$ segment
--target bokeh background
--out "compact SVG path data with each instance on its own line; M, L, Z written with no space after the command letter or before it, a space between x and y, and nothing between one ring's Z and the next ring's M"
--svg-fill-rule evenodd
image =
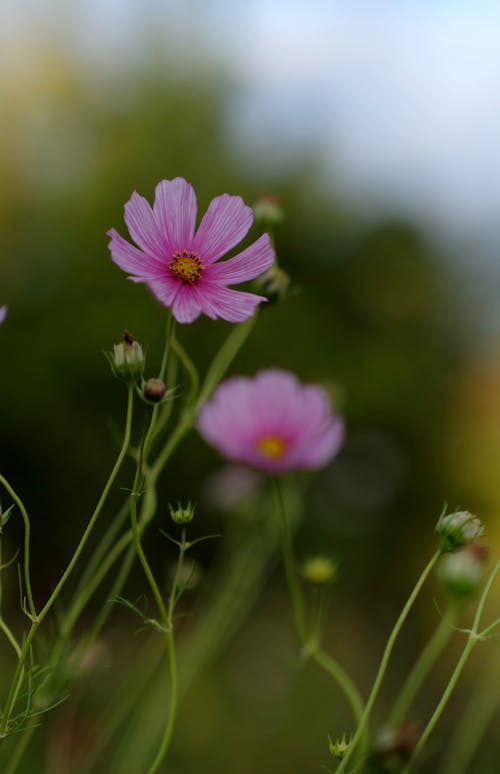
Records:
M297 537L298 555L327 550L340 562L339 578L332 592L326 642L367 691L389 630L411 586L432 551L434 525L444 503L474 511L486 522L493 557L498 556L500 484L500 341L498 229L500 206L500 99L498 95L500 10L495 2L427 2L260 0L240 4L223 0L87 0L84 4L54 0L4 0L0 10L0 303L9 303L10 315L0 331L2 357L0 462L2 471L22 494L32 514L35 597L44 600L65 566L112 463L124 407L124 389L113 380L103 355L127 327L147 348L152 373L159 364L165 315L144 287L129 283L108 257L106 231L112 225L123 232L123 205L134 189L151 199L157 181L182 175L196 187L200 211L220 192L239 193L250 204L265 192L278 196L287 218L275 235L279 260L292 279L293 290L286 302L266 307L232 371L248 373L273 364L328 385L347 421L347 440L341 455L327 470L303 483L308 497ZM310 666L299 670L280 562L271 559L262 590L229 641L192 684L182 703L169 772L305 773L328 763L327 738L350 728L350 715L336 689ZM121 681L148 638L128 612L117 608L103 640L107 672L79 687L78 714L66 703L46 719L24 771L53 774L78 770L75 761L104 709L120 702ZM181 447L161 485L162 519L168 502L190 497L198 502L198 534L232 531L235 517L205 495L221 461L193 434ZM477 679L484 681L477 702L493 700L498 689L498 647L488 642L477 653L432 746L428 771L436 771ZM380 705L380 720L416 653L439 620L440 592L430 584L403 636ZM182 329L181 339L203 370L229 329L227 324L202 320ZM500 759L497 713L469 771L493 773ZM417 706L424 720L434 706L461 644L459 638ZM144 543L158 571L166 575L173 553L153 525ZM110 762L116 736L91 770L138 774L131 757L125 770ZM206 544L197 555L208 578L220 548ZM165 708L160 701L141 716L145 738ZM4 606L20 628L14 576ZM11 521L4 543L13 551L22 538L21 525ZM145 590L138 571L130 581L130 598ZM498 588L489 607L498 614ZM195 593L192 610L204 607ZM121 501L117 491L108 512Z

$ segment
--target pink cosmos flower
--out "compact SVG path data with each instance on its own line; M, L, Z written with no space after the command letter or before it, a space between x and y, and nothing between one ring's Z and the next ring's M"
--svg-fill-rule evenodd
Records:
M198 417L198 429L204 439L231 461L244 463L271 474L280 474L297 469L310 469L322 467L339 451L344 435L344 426L341 417L333 414L326 393L319 387L312 385L302 385L292 373L275 369L259 371L254 378L234 377L224 382L217 388L209 401L202 407Z
M254 294L231 289L227 286L256 278L272 265L275 256L268 235L264 235L233 258L221 263L216 262L244 238L253 222L253 212L240 197L224 194L213 199L195 232L197 205L194 190L182 177L171 180L164 180L157 184L153 209L146 199L134 192L125 206L125 221L131 236L139 247L132 245L112 229L107 232L110 239L109 247L113 261L121 268L130 274L129 279L146 284L164 306L171 307L174 316L179 323L191 323L202 313L213 319L219 318L232 322L241 322L250 317L259 303L268 299Z
M3 305L5 306L0 307L0 323L2 323L5 319L7 315L8 308L7 305Z

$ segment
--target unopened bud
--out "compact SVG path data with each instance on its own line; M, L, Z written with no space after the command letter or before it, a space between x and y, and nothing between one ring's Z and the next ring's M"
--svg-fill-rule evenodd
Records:
M325 585L330 583L335 579L337 572L337 567L334 561L328 557L319 555L310 558L305 561L302 567L302 575L305 580L314 585Z
M257 226L264 229L270 228L271 229L280 224L284 218L284 212L280 206L279 199L275 196L271 194L266 194L259 197L253 207L254 216Z
M167 389L165 384L162 379L156 378L150 378L145 382L143 391L145 396L147 400L154 403L158 402L162 399L165 394Z
M343 759L345 755L349 749L351 743L351 739L346 739L346 736L344 732L342 739L337 739L334 743L329 737L329 750L332 756L339 760Z
M442 558L437 569L438 577L450 596L458 601L463 601L474 593L483 581L484 575L484 565L487 555L487 551L484 547L472 544L463 549L447 555Z
M108 359L115 375L127 382L135 382L142 374L145 362L144 354L141 346L138 342L134 340L131 334L126 331L124 331L123 341L113 347L113 352L108 355Z
M380 729L375 738L374 745L374 751L376 759L382 763L385 771L399 771L402 765L410 760L415 750L421 735L421 729L416 723L406 722L399 726Z
M481 521L476 517L467 511L460 511L440 517L436 526L436 530L440 539L440 547L442 552L447 552L454 551L467 545L484 534L485 529Z
M259 278L259 286L266 295L270 302L277 302L281 301L287 296L290 286L290 278L288 274L276 264L273 264L264 275Z
M183 508L178 502L177 508L173 508L170 504L169 507L170 515L172 519L176 524L183 525L191 522L194 516L195 506L188 502L187 506Z

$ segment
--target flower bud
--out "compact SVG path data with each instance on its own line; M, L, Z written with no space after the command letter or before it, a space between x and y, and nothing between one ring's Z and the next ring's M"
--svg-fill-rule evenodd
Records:
M166 386L162 379L156 378L150 378L145 382L143 390L145 398L151 402L156 403L162 399L166 392Z
M255 221L258 227L264 230L273 228L278 225L280 225L284 218L284 213L279 204L279 200L276 196L269 194L263 194L254 204L253 209Z
M184 509L178 502L176 510L170 504L169 507L170 515L172 519L176 524L183 525L190 523L193 519L195 510L195 506L188 502L187 506Z
M302 567L302 575L305 580L312 584L319 586L329 584L335 579L337 572L337 566L333 560L325 556L317 555L306 560Z
M440 539L440 547L442 552L447 552L454 551L469 544L474 540L484 534L484 527L480 520L467 511L460 511L450 514L441 516L436 526L436 530Z
M457 601L463 601L472 595L482 583L484 576L484 565L488 551L482 546L471 544L463 549L445 556L441 560L437 569L438 578L450 596Z
M142 374L144 368L145 360L142 348L138 342L134 340L131 334L125 330L122 343L114 345L113 351L108 357L113 371L116 376L127 382L135 382Z
M406 722L398 726L382 728L377 734L374 741L374 753L376 760L380 762L383 766L385 771L399 771L401 767L411 759L421 735L421 729L417 724L410 722Z
M344 732L342 739L337 739L334 743L329 737L329 750L332 756L339 760L343 759L345 755L349 749L351 743L351 739L347 740Z
M290 285L290 278L288 274L275 263L263 276L259 278L258 285L266 295L271 303L281 301L287 296Z

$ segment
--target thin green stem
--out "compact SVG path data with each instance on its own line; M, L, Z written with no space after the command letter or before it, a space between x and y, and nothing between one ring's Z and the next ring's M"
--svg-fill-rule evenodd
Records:
M388 721L388 726L396 726L404 720L423 682L434 665L453 632L457 621L459 609L453 604L448 608L420 656L415 663L406 680Z
M307 625L304 598L296 569L297 565L294 554L292 537L286 514L281 486L279 479L272 477L272 482L276 505L276 509L280 518L282 533L282 550L286 576L292 604L293 616L295 628L298 638L302 646L306 645L308 632Z
M500 666L497 653L493 653L495 659L488 659L482 666L482 672L469 699L467 707L454 730L452 738L447 746L444 762L440 768L440 774L463 774L468 771L472 771L471 762L485 732L500 704L500 694L498 687L500 680Z
M170 691L170 699L167 720L161 744L159 749L148 774L152 774L157 771L168 750L172 735L175 721L178 699L178 682L176 656L174 634L174 624L173 619L177 596L179 580L182 570L184 557L187 546L185 535L185 530L183 530L179 548L179 557L170 593L168 606L166 639L169 677Z
M24 579L28 603L29 613L32 619L36 619L37 616L32 594L30 575L30 520L26 509L21 499L6 479L0 473L0 482L9 494L20 510L24 524Z
M208 398L223 376L255 325L258 317L258 311L256 311L253 316L246 321L234 327L224 342L221 348L214 358L207 372L198 399L198 406L202 405Z
M198 372L192 360L185 349L175 336L172 343L173 348L189 377L190 383L190 388L186 402L187 405L191 405L195 403L199 388L199 379Z
M78 545L68 565L52 593L42 609L33 621L23 644L0 723L0 735L5 735L7 727L24 674L24 663L31 647L32 642L42 622L54 604L66 582L74 569L105 503L110 490L114 482L126 455L130 440L132 420L134 387L130 385L128 389L126 424L123 442L119 454L94 511L86 527Z
M442 714L475 645L482 639L482 634L479 630L479 624L489 592L497 575L500 570L500 560L494 568L484 588L479 602L471 629L465 646L450 679L436 708L421 736L414 752L412 759L403 770L402 774L408 774L420 752L424 747L433 731Z
M339 663L332 658L321 648L316 648L311 651L311 656L338 684L344 693L350 705L355 721L359 723L362 717L364 704L358 690L345 670L341 667Z
M421 589L441 554L438 550L428 563L418 580L393 628L384 651L378 671L370 694L364 709L363 715L347 752L337 769L336 774L340 774L346 770L347 765L355 750L361 738L365 736L367 732L367 727L370 714L378 694L395 643L401 629Z
M312 657L338 684L344 693L351 708L356 722L360 722L363 710L363 701L356 687L344 669L318 645L315 639L311 639L308 630L304 598L297 573L297 565L293 549L292 535L286 514L282 489L279 479L273 477L272 481L276 506L279 516L281 525L283 557L288 586L292 603L294 623L297 636L306 653Z

